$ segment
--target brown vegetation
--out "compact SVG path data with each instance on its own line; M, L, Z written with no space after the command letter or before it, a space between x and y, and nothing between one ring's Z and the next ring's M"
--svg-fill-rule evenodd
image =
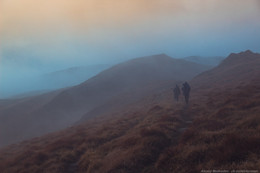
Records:
M177 81L182 80L188 80L210 67L170 57L163 54L146 57L138 58L116 65L100 73L92 78L81 84L76 86L29 98L25 98L18 100L0 101L0 147L34 137L66 128L79 121L83 122L100 115L106 115L112 112L121 111L129 106L127 104L134 104L144 97L170 87Z
M119 172L198 172L202 169L260 169L260 106L251 103L259 103L260 99L260 92L254 95L254 101L248 101L247 97L240 97L244 93L245 88L240 92L232 93L226 92L226 99L218 99L221 95L217 93L214 97L214 106L205 110L201 108L213 99L211 97L206 102L191 104L190 108L184 111L181 104L172 109L166 105L155 105L149 110L132 113L123 117L102 119L91 122L75 127L73 127L61 132L11 146L1 151L0 162L0 169L4 172ZM187 126L185 115L192 114L194 119L192 124ZM260 85L254 86L248 86L250 91L255 91L260 89ZM182 128L188 128L184 132L178 131ZM217 105L223 105L221 108Z
M0 169L2 173L17 172L46 172L50 173L55 172L83 172L91 173L100 172L105 173L124 172L165 173L169 172L188 173L199 172L203 169L222 169L229 170L236 169L259 170L260 164L260 81L250 75L243 85L239 80L233 80L233 84L229 83L228 87L220 89L220 85L212 86L206 90L199 89L195 90L189 106L183 106L181 98L181 103L172 104L172 97L169 90L161 92L160 97L155 96L145 99L136 106L132 105L129 109L112 116L102 117L65 130L8 147L0 151ZM147 100L153 100L146 104Z

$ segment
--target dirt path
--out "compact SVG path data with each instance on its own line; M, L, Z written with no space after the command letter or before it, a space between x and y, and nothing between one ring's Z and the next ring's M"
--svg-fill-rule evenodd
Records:
M184 133L186 129L188 129L191 124L193 123L193 119L191 118L191 114L190 116L188 109L189 111L189 107L185 105L182 110L180 116L181 116L181 120L184 122L182 126L178 128L177 132L178 131L180 133L179 136L183 133Z

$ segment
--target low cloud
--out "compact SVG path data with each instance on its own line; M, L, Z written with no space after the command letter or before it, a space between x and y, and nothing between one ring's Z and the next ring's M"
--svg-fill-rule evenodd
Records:
M4 79L11 79L10 74L12 70L16 68L17 75L24 74L37 74L54 71L72 66L113 63L136 57L161 53L165 53L173 57L182 57L191 55L214 56L225 56L232 52L237 52L249 49L260 53L260 48L255 45L260 45L260 25L258 21L260 17L260 7L259 0L190 0L105 0L22 0L0 0L0 50L1 54L0 61L0 82Z

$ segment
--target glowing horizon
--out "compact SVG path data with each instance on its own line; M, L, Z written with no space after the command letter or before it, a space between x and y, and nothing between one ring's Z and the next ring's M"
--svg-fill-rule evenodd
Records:
M19 81L28 82L25 78L29 76L35 76L57 70L74 66L97 64L111 64L137 57L163 53L176 58L195 55L202 56L226 56L230 53L243 51L249 49L255 52L260 52L260 0L254 0L170 0L57 0L0 0L0 85L0 95L17 92L21 89ZM29 90L33 88L25 88Z
M260 52L260 48L256 46L260 41L260 25L258 21L260 17L260 4L259 0L231 0L227 1L221 0L196 0L192 1L188 0L114 0L110 1L104 0L41 0L37 1L33 0L1 0L1 19L1 28L0 33L1 39L0 56L6 61L13 59L16 61L28 62L26 61L53 62L59 61L59 63L68 62L76 64L85 63L93 63L114 61L160 53L165 53L175 57L181 57L193 55L206 56L225 56L230 53L249 49Z

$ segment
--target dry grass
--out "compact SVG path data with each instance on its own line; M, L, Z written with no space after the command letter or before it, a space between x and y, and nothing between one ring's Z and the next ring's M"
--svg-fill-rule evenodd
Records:
M190 128L184 132L180 139L178 146L170 146L161 156L156 165L160 168L165 167L169 168L164 172L170 172L174 170L178 172L199 172L203 169L226 169L230 170L235 169L247 169L256 170L260 169L259 164L260 160L260 109L259 105L260 98L259 85L250 85L233 92L226 92L226 98L223 98L223 95L219 94L210 97L209 102L214 100L214 104L208 109L206 114L200 109L196 109L195 113L197 116ZM252 95L251 99L248 98L248 95Z
M185 110L180 103L171 108L167 100L159 105L150 106L149 110L140 109L122 116L116 116L100 119L67 129L63 131L38 138L15 145L10 146L0 151L0 170L4 173L16 172L20 173L27 172L51 172L82 172L86 173L105 172L109 173L116 172L154 172L158 173L177 172L181 173L198 172L202 169L260 169L260 163L260 85L257 84L244 87L235 88L232 92L227 91L219 93L215 92L208 93L207 100L200 97L193 99L189 108ZM188 124L184 121L194 119L192 124ZM182 128L188 128L183 132L179 131Z

